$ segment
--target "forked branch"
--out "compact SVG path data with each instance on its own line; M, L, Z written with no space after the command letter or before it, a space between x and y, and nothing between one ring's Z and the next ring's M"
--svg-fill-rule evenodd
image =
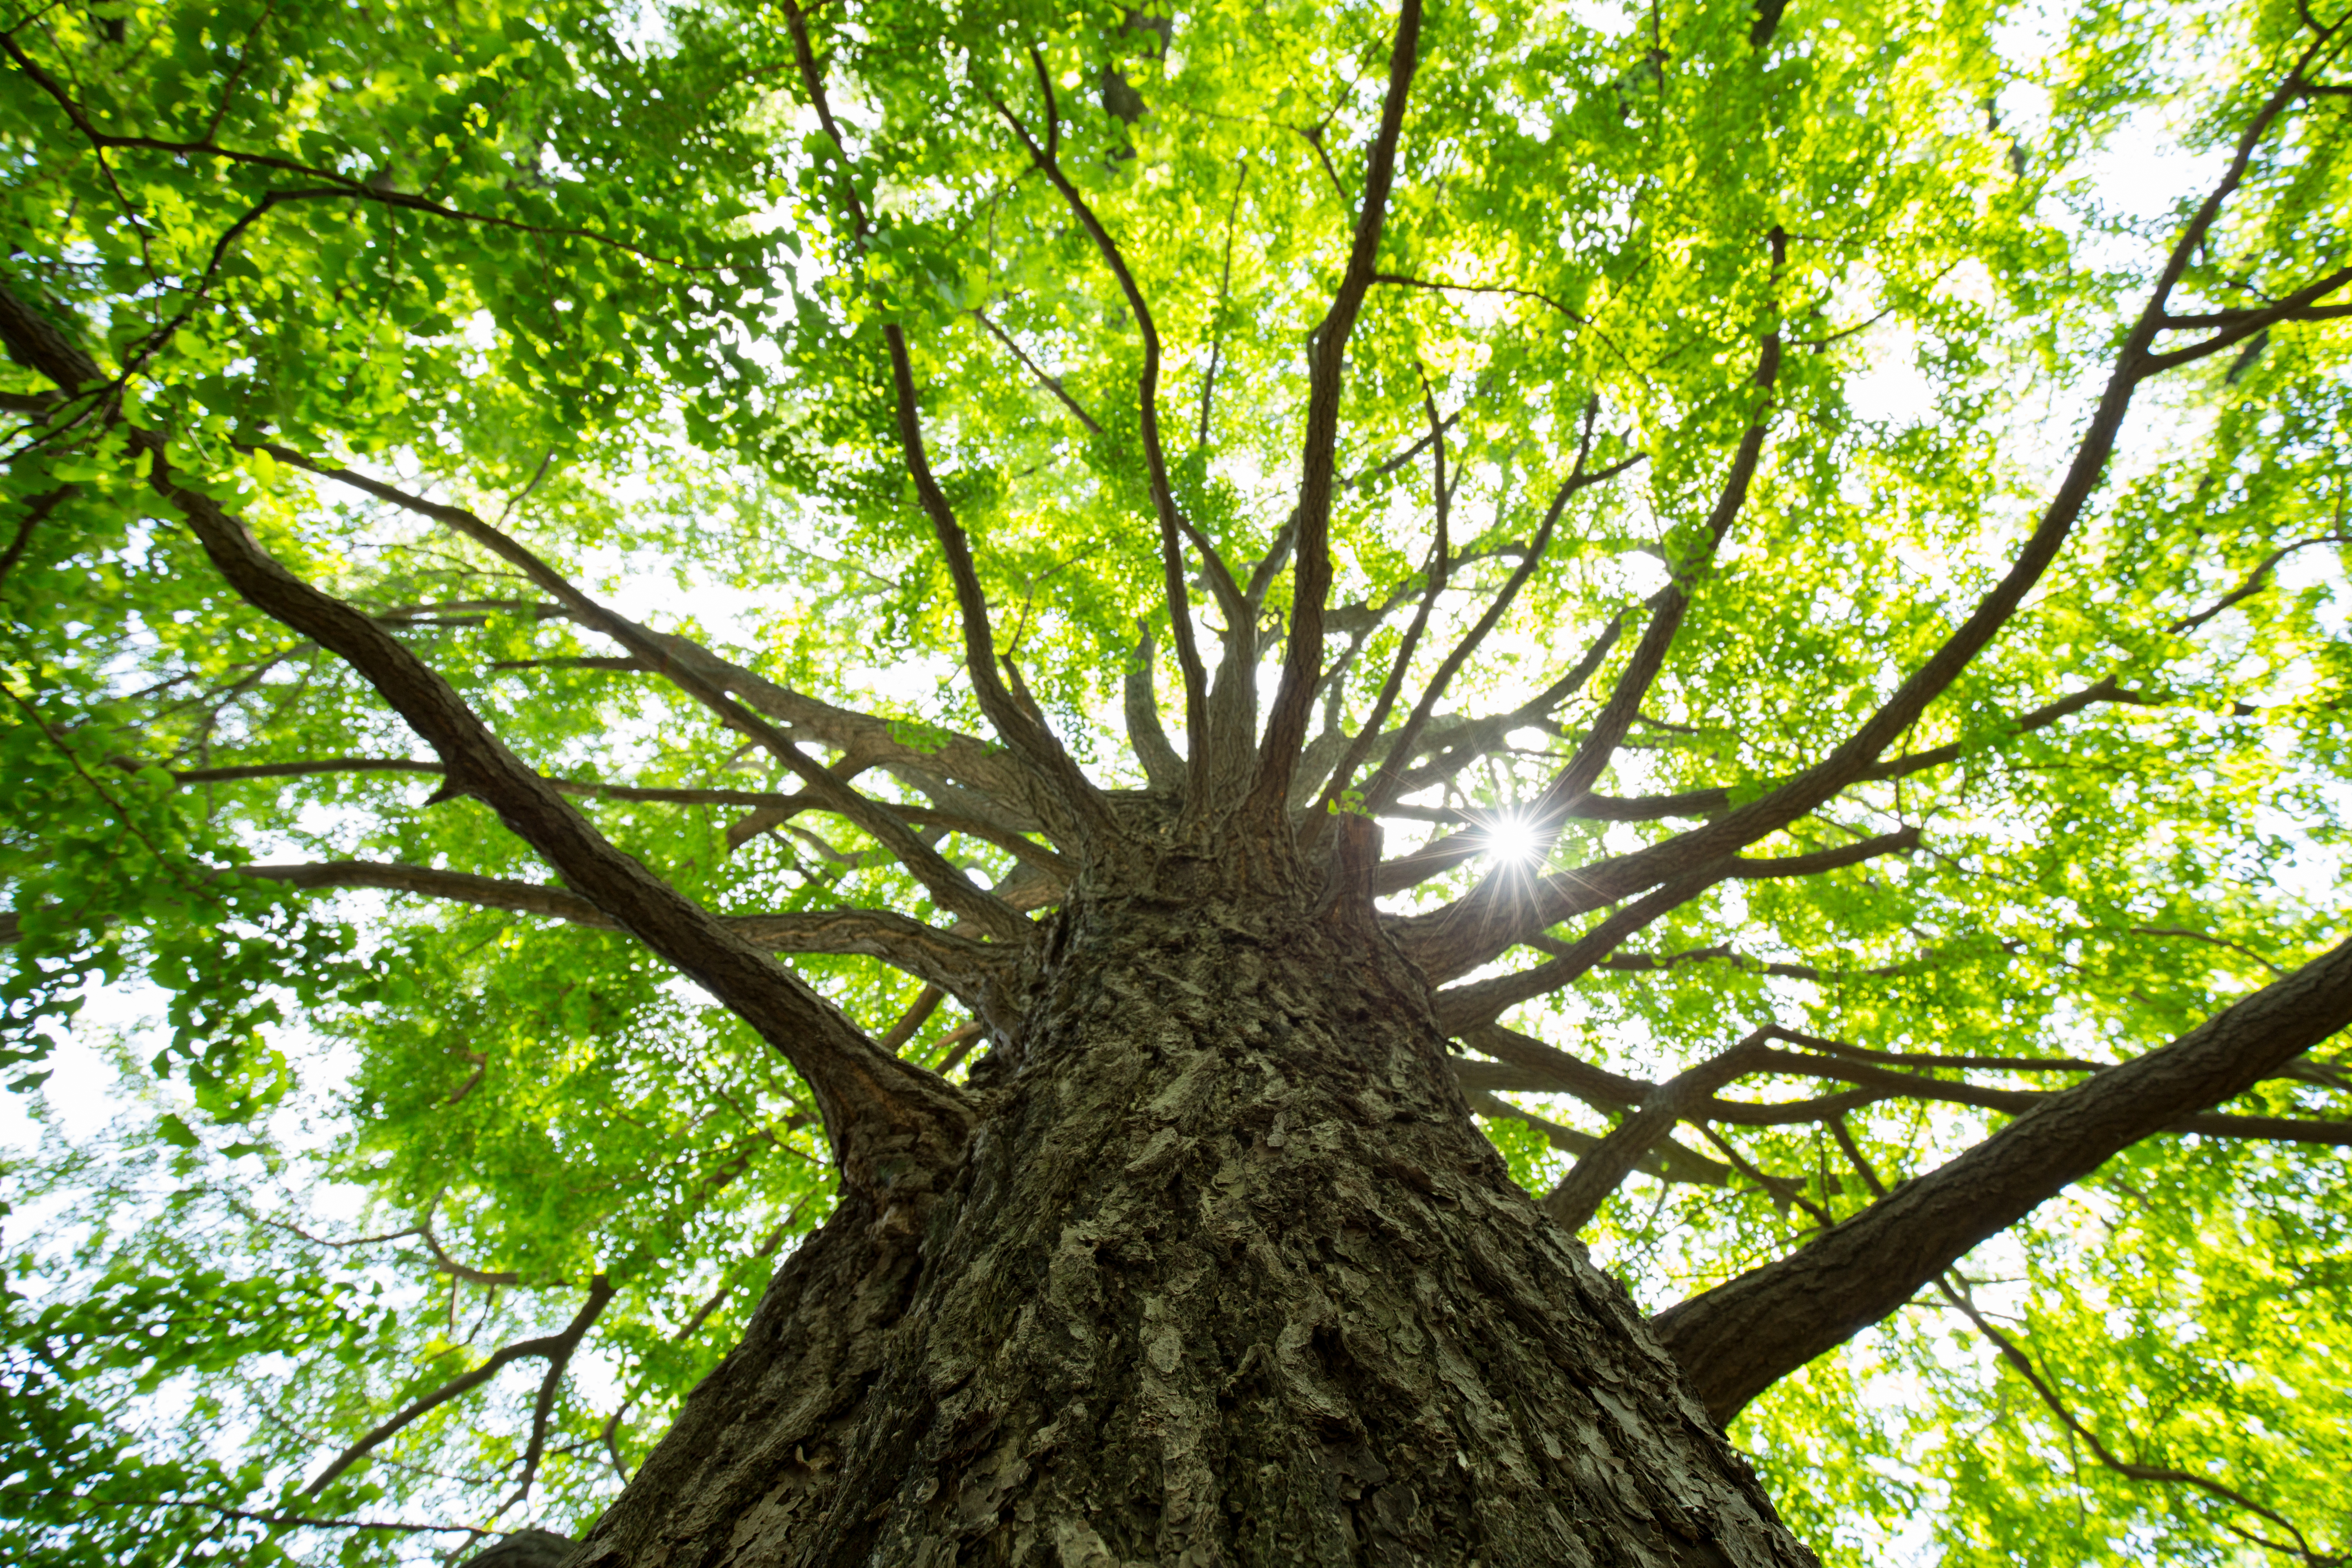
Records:
M883 1052L823 998L676 889L609 843L564 795L508 750L444 680L373 617L297 577L261 548L245 526L209 495L181 483L160 435L132 428L128 442L156 495L184 518L224 581L248 604L345 660L438 752L451 784L485 801L578 892L740 1016L790 1061L814 1090L845 1178L854 1188L895 1181L928 1182L936 1169L961 1157L972 1113L962 1091ZM12 294L0 289L0 333L13 354L69 392L103 382L98 366L52 328L46 336L11 330L35 314ZM902 1146L885 1164L882 1145Z
M587 1297L571 1322L559 1332L506 1345L478 1366L417 1398L345 1448L304 1488L302 1496L316 1497L340 1476L383 1443L433 1410L488 1383L508 1365L526 1358L548 1362L550 1373L542 1384L541 1405L552 1403L546 1391L558 1378L580 1342L613 1298L615 1289L602 1273L592 1279ZM543 1421L535 1424L539 1439L543 1444ZM530 1465L535 1472L536 1450Z
M1292 774L1303 745L1323 664L1323 618L1331 580L1329 532L1335 486L1338 432L1348 343L1376 271L1377 254L1393 181L1405 108L1419 63L1422 0L1402 0L1392 42L1381 118L1369 152L1364 191L1345 272L1327 313L1309 339L1309 383L1296 529L1296 567L1293 605L1283 668L1243 815L1271 835L1286 805Z
M1641 1106L1571 1168L1541 1203L1546 1213L1571 1236L1581 1229L1629 1173L1694 1106L1713 1095L1715 1089L1746 1071L1763 1037L1759 1032L1661 1085Z
M1048 725L1016 698L1001 675L986 602L967 535L929 464L912 362L903 327L894 321L883 326L897 430L903 458L920 508L934 534L953 586L965 649L965 664L981 708L1010 746L1032 769L1080 833L1106 839L1115 831L1106 803ZM848 173L854 160L835 114L809 35L805 13L794 0L783 0L782 6L803 88L843 172L840 185L856 240L862 248L871 233L871 220Z
M1762 1266L1657 1315L1652 1323L1717 1420L1727 1421L1771 1383L1893 1311L1979 1242L2014 1223L2128 1145L2242 1093L2352 1021L2352 941L2242 999L2175 1041L2040 1101L2013 1122L1946 1164L1909 1183L1788 1258Z

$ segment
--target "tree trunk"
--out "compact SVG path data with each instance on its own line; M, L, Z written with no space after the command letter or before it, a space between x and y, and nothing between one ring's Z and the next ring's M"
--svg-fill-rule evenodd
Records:
M1454 1088L1423 980L1365 921L1309 915L1289 901L1181 902L1076 900L1055 914L1019 1029L973 1073L987 1107L963 1170L917 1209L853 1194L775 1277L740 1348L690 1396L678 1421L573 1560L586 1565L1041 1563L1100 1568L1133 1563L1791 1564L1810 1563L1616 1285L1515 1185Z

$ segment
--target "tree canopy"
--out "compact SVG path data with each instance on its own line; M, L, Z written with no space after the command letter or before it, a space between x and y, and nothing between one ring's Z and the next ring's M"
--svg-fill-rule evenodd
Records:
M2352 1189L2345 850L2352 425L2352 18L2293 0L2081 0L2068 7L1752 0L1045 6L1030 0L19 1L0 38L5 510L0 513L0 942L7 1078L30 1129L6 1156L0 1552L29 1563L421 1560L531 1523L572 1532L608 1502L848 1177L887 1167L893 1106L961 1103L1012 1016L1034 923L1138 822L1279 852L1364 891L1431 983L1465 1097L1518 1177L1623 1280L1825 1561L2338 1563L2352 1550ZM110 1120L66 1101L116 1077Z

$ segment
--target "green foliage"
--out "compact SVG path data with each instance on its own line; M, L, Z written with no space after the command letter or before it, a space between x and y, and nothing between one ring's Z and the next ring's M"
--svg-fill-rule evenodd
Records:
M1358 0L1209 2L1164 36L1118 5L79 0L26 10L0 72L0 279L121 374L120 399L64 402L28 372L0 371L0 1068L32 1120L5 1176L0 1551L12 1563L331 1560L355 1565L442 1552L522 1522L590 1520L740 1331L770 1273L832 1202L807 1089L743 1026L616 933L416 898L299 890L252 866L362 860L546 883L493 813L411 770L251 771L424 752L355 675L252 610L221 581L131 456L131 431L163 431L185 480L235 506L289 567L392 626L530 764L688 895L728 915L853 906L930 916L929 901L858 831L830 816L768 824L709 795L791 787L709 714L614 652L502 562L414 515L336 487L259 448L394 479L405 489L475 507L580 582L773 683L887 720L898 743L935 749L978 730L951 592L907 474L881 329L910 342L929 458L973 541L1001 646L1082 763L1108 785L1144 777L1118 716L1141 620L1178 690L1135 384L1143 368L1134 313L1012 127L1043 133L1131 268L1164 348L1159 393L1185 513L1229 561L1275 544L1294 500L1303 346L1346 262L1392 14ZM1716 0L1433 6L1373 292L1352 345L1334 521L1334 728L1364 721L1423 590L1433 544L1429 429L1444 426L1453 561L1406 701L1521 558L1594 410L1587 468L1640 460L1562 513L1555 543L1440 715L1509 712L1691 565L1690 617L1602 789L1616 796L1724 788L1738 805L1832 749L1917 664L2013 554L2154 272L2282 62L2300 46L2298 7L2273 0L2027 6ZM2300 321L2151 384L2123 454L2026 609L1897 748L1944 763L1853 790L1756 853L1792 855L1925 824L1925 849L1802 880L1731 882L1691 901L1639 940L1651 966L1602 970L1512 1021L1614 1070L1656 1079L1718 1049L1764 1019L1892 1052L2028 1058L2006 1087L2057 1082L2032 1060L2118 1059L2168 1038L2342 935L2351 344L2341 321ZM1938 1297L1774 1389L1735 1429L1828 1561L2267 1562L2278 1520L2345 1551L2350 1202L2326 1147L2165 1140L2119 1161L1968 1263L1989 1321L2014 1338L2053 1398ZM1648 1305L1781 1254L1870 1199L1853 1159L1818 1122L1688 1137L1716 1184L1634 1177L1587 1233ZM2289 294L2347 254L2341 93L2301 101L2191 260L2182 298L2217 311ZM1591 723L1633 640L1507 748L1410 796L1390 850L1533 796ZM543 1363L527 1361L407 1426L315 1493L326 1461L501 1347L561 1331L604 1279L614 1292L557 1383L542 1456L526 1463ZM1860 1105L1843 1124L1879 1179L1916 1176L2000 1121L1954 1104ZM1696 564L1755 385L1759 335L1784 342L1762 468L1722 548ZM795 966L878 1036L918 1001L918 985L865 956L808 956ZM2233 1109L2314 1119L2352 1115L2341 1061L2324 1055ZM1549 849L1553 869L1664 838L1668 817L1579 822ZM800 89L789 23L803 14L856 158L845 163ZM1541 1191L1566 1163L1528 1124L1489 1122L1515 1176ZM2130 1463L2194 1471L2273 1516L2099 1463L2081 1433ZM965 1019L950 1006L905 1045L911 1058L961 1061ZM958 830L941 851L983 881L1013 868L1003 846ZM72 1098L115 1080L119 1116L92 1131ZM1603 1116L1567 1100L1525 1105L1590 1134ZM1433 905L1485 868L1439 878L1393 906ZM2108 680L2059 722L2023 716Z

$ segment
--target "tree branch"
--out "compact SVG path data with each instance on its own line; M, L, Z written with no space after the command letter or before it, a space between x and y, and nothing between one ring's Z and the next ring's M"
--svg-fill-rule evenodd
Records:
M935 1012L947 994L941 987L927 984L919 991L916 999L877 1042L882 1048L895 1055L908 1043Z
M1438 991L1434 999L1442 1029L1450 1036L1491 1021L1509 1007L1574 983L1606 959L1626 939L1721 881L1774 879L1814 875L1855 865L1888 853L1908 853L1917 847L1921 837L1917 826L1909 826L1834 848L1788 857L1755 859L1730 856L1674 879L1617 911L1544 963L1519 972Z
M854 790L837 770L818 763L691 662L675 656L672 642L605 608L516 540L467 510L422 500L354 471L316 465L299 452L273 446L263 448L282 461L329 478L440 522L515 566L556 598L580 623L614 639L728 724L756 742L803 781L824 806L848 818L887 846L935 900L1004 940L1020 940L1028 932L1025 920L986 894L880 805Z
M1846 1061L1759 1048L1751 1054L1748 1066L1754 1070L1843 1081L1885 1092L1884 1098L1960 1104L2020 1115L2065 1091L2000 1089L1896 1071L1858 1061ZM2306 1118L2243 1116L2206 1112L2184 1116L2157 1131L2166 1132L2260 1139L2328 1146L2352 1145L2352 1121ZM1812 1038L1772 1026L1759 1032L1760 1037L1807 1043ZM2094 1065L2093 1072L2114 1070L2109 1066ZM2036 1062L2034 1068L2047 1068L2052 1064Z
M1331 577L1329 534L1342 384L1348 342L1373 278L1408 97L1417 70L1422 0L1402 0L1394 34L1381 121L1369 152L1364 192L1345 273L1326 316L1309 338L1309 386L1296 529L1297 565L1283 671L1259 753L1257 773L1243 807L1244 817L1267 835L1274 832L1288 799L1291 774L1306 736L1315 686L1322 671L1323 617Z
M1231 293L1233 249L1239 208L1247 176L1246 160L1237 160L1234 190L1226 218L1217 302L1212 312L1210 356L1204 372L1199 405L1195 450L1204 450L1207 447L1213 399L1221 357Z
M1502 618L1522 587L1540 565L1569 499L1582 489L1602 482L1631 466L1632 458L1591 475L1584 471L1597 408L1588 403L1582 440L1571 475L1559 486L1525 555L1473 626L1460 638L1441 665L1397 736L1366 792L1366 811L1377 816L1403 792L1405 771L1423 731L1450 682Z
M1856 1084L1856 1089L1801 1101L1763 1104L1712 1098L1688 1105L1679 1120L1750 1126L1780 1126L1821 1121L1862 1105L1894 1100L1958 1103L2019 1115L2053 1098L2053 1091L1997 1089L1858 1067L1845 1071L1835 1064L1780 1052L1759 1050L1747 1057L1742 1070L1836 1079ZM1455 1058L1455 1079L1467 1089L1496 1092L1570 1093L1609 1114L1625 1112L1654 1097L1659 1086L1610 1073L1528 1040L1534 1050L1496 1064ZM2352 1121L2205 1112L2180 1117L2156 1131L2332 1146L2352 1145ZM1783 1037L1786 1032L1769 1027L1759 1034ZM1473 1030L1465 1040L1476 1040L1483 1031ZM1487 1045L1475 1047L1496 1054Z
M448 1255L433 1233L428 1220L419 1225L414 1232L423 1239L433 1258L436 1271L456 1279L485 1288L517 1286L520 1283L520 1274L511 1271L492 1271L478 1269L458 1261ZM440 1202L436 1194L436 1206Z
M1251 620L1240 589L1213 543L1182 514L1172 493L1160 425L1157 395L1162 348L1154 320L1138 282L1115 240L1064 171L1058 157L1058 109L1051 76L1041 54L1034 46L1028 52L1049 120L1046 142L1041 148L1023 121L1000 101L994 104L1087 234L1116 280L1137 324L1144 353L1138 378L1138 412L1149 487L1162 543L1163 568L1170 575L1171 616L1175 618L1180 647L1192 634L1189 606L1175 595L1181 591L1181 556L1177 543L1180 534L1202 555L1204 572L1221 607L1239 632ZM1201 714L1188 706L1188 725L1198 725Z
M1357 770L1376 741L1400 691L1436 602L1447 583L1451 492L1446 475L1445 425L1424 384L1423 405L1430 427L1433 459L1432 495L1435 526L1423 590L1368 718L1335 767L1304 831L1311 837L1320 833L1321 818L1346 793ZM1396 743L1407 746L1436 699L1426 693ZM1331 688L1334 713L1342 689L1336 668ZM1506 597L1515 590L1523 574L1515 573L1505 591ZM1530 557L1540 552L1542 540L1530 552Z
M1123 688L1124 716L1129 741L1152 790L1171 795L1183 788L1187 777L1185 762L1170 742L1160 718L1154 682L1155 647L1148 622L1139 622L1140 643L1125 674Z
M1681 1118L1696 1124L1712 1122L1748 1127L1773 1127L1814 1124L1895 1096L1877 1089L1858 1089L1796 1101L1759 1103L1712 1098L1694 1105ZM1494 1064L1456 1058L1451 1062L1457 1082L1465 1088L1498 1092L1573 1092L1560 1078L1517 1066ZM1642 1092L1604 1105L1602 1096L1579 1096L1596 1108L1614 1111L1633 1109L1659 1087L1639 1079L1617 1079Z
M1711 1098L1717 1089L1747 1071L1764 1037L1759 1030L1711 1059L1687 1069L1654 1089L1635 1111L1580 1159L1540 1204L1555 1223L1572 1235L1580 1231L1627 1175L1693 1107Z
M2318 308L2315 302L2352 281L2352 267L2343 267L2315 280L2269 306L2240 311L2164 317L2162 330L2170 331L2217 326L2221 329L2203 341L2148 356L2150 373L2158 373L2201 360L2250 338L2279 322L2334 319L2352 314L2352 304Z
M441 755L450 784L482 798L580 893L734 1011L789 1059L815 1094L845 1180L867 1190L929 1182L933 1169L960 1158L972 1112L962 1091L881 1051L818 994L601 836L568 800L505 747L442 679L371 617L287 572L214 498L179 483L160 435L133 428L129 443L152 489L183 517L226 582L247 603L344 659ZM51 328L46 335L22 329L36 317L13 293L0 288L0 334L12 354L70 393L104 380L96 364Z
M514 1361L541 1358L560 1369L615 1293L614 1287L602 1274L593 1277L586 1300L567 1327L559 1332L505 1346L478 1367L442 1384L366 1433L332 1460L303 1489L302 1497L316 1497L333 1480L384 1442L434 1409L485 1384Z
M543 1455L554 1404L569 1363L583 1338L610 1300L614 1291L601 1273L592 1280L590 1298L545 1357L546 1368L535 1400L531 1426L519 1482L509 1499L509 1505L526 1499L534 1481Z
M993 338L1004 346L1034 378L1053 394L1092 436L1101 437L1102 427L1068 393L1059 379L1049 374L1032 361L1014 340L1006 333L980 309L975 308L970 312Z
M2287 1531L2294 1539L2294 1546L2252 1538L2270 1549L2300 1558L2314 1568L2333 1568L2344 1559L2315 1553L2303 1531L2285 1517L2209 1477L2169 1467L2144 1465L2121 1459L2088 1427L2067 1409L2062 1398L2022 1350L1977 1309L1965 1285L1956 1286L1949 1273L1937 1275L1937 1289L1954 1308L1962 1313L2021 1375L2061 1425L2086 1446L2102 1466L2131 1480L2190 1486L2255 1514Z
M1713 560L1745 503L1769 431L1767 421L1780 369L1782 342L1777 327L1765 332L1750 384L1762 395L1757 415L1741 437L1718 500L1706 522L1704 544L1688 559L1673 563L1669 583L1612 695L1568 764L1530 807L1528 815L1539 832L1551 832L1565 816L1564 806L1589 791L1613 756L1660 673L1689 606L1691 584ZM1786 238L1777 226L1770 233L1772 268L1775 279L1785 262Z
M1052 731L1017 700L1000 676L986 602L966 534L929 465L912 365L903 328L893 321L883 327L899 445L920 508L931 527L952 582L964 643L966 668L981 708L1013 750L1027 763L1065 814L1083 831L1103 839L1116 832L1107 805ZM793 0L784 0L783 9L803 87L842 167L844 197L859 246L864 247L871 223L847 174L851 154L830 104L808 34L805 14Z
M605 930L621 930L620 923L588 899L561 887L404 864L345 860L330 862L241 865L228 868L233 874L271 881L303 889L370 889L406 893L560 920Z
M730 848L746 837L781 825L807 810L840 815L816 794L686 787L622 785L551 777L547 782L562 793L591 797L659 804L731 805L751 807L751 815L730 830ZM1073 870L1063 858L1005 824L955 812L864 797L871 806L916 826L933 826L988 842L1065 882ZM341 758L236 765L175 772L172 776L183 785L257 779L389 771L442 777L446 771L440 763L404 759ZM847 771L838 763L827 771L845 775ZM137 767L131 759L116 759L125 768Z
M767 952L872 956L969 1000L1010 962L1010 954L887 910L844 909L717 917L719 924L740 940ZM565 888L396 863L334 860L318 863L244 865L231 868L235 873L307 889L370 888L555 919L600 930L627 929L591 900Z
M1512 730L1546 720L1551 710L1582 687L1606 658L1622 632L1622 616L1612 616L1574 668L1543 692L1511 712L1454 721L1433 721L1415 745L1415 751L1440 750L1438 761L1407 772L1390 793L1392 797L1412 795L1451 778L1504 741ZM1375 868L1372 884L1376 896L1400 892L1475 858L1490 847L1485 832L1454 833ZM1382 809L1388 815L1411 815L1392 798Z
M223 1518L284 1528L351 1530L371 1531L465 1534L477 1540L498 1532L469 1525L429 1524L407 1521L328 1518L269 1510L251 1510L219 1505L200 1500L165 1500L100 1498L69 1492L61 1494L65 1499L91 1506L152 1509L194 1509Z
M1659 674L1690 604L1689 584L1714 556L1743 506L1769 433L1765 416L1779 372L1781 344L1778 329L1766 332L1750 384L1761 390L1766 401L1742 437L1725 483L1708 520L1704 543L1691 559L1675 563L1668 584L1657 598L1643 637L1603 707L1567 765L1524 812L1540 844L1549 844L1577 800L1586 794L1613 757ZM1477 924L1493 921L1492 905L1517 900L1521 889L1513 868L1496 867L1470 892L1440 914ZM1785 239L1777 227L1772 232L1775 274L1785 257Z
M2145 707L2150 700L2139 692L2122 689L2118 677L2111 677L2006 721L1998 728L1967 739L1875 763L1859 773L1854 782L1889 782L1954 763L1990 744L1994 740L2035 732L2095 704L2107 701ZM1713 788L1660 796L1620 797L1585 795L1566 814L1585 820L1646 821L1670 816L1706 817L1730 809L1730 790Z
M56 79L16 47L14 40L0 33L0 47L59 108L93 148L148 151L182 158L210 158L324 182L329 188L319 192L270 193L282 201L295 195L332 195L453 220L554 238L576 238L614 248L647 261L689 272L709 272L716 268L651 253L627 242L582 228L537 225L518 219L454 208L419 195L384 188L370 182L276 155L227 148L210 141L179 142L141 135L120 135L100 132Z
M2103 475L2138 384L2160 369L2148 354L2171 294L2227 199L2242 184L2256 146L2298 90L2299 73L2324 46L2316 44L2252 118L2221 178L2179 236L2138 317L2127 331L2075 453L2035 529L2000 581L1983 594L1972 612L1856 731L1820 763L1772 791L1675 837L1633 853L1605 869L1623 896L1706 864L1803 816L1864 775L2001 630L2055 558ZM1432 973L1456 974L1478 966L1575 909L1592 907L1579 882L1554 876L1538 886L1532 898L1513 893L1509 909L1492 878L1461 900L1394 928L1416 960Z
M2242 1092L2352 1021L2352 941L2252 994L2171 1043L2036 1103L2015 1121L1946 1164L1911 1182L1789 1257L1748 1272L1656 1316L1653 1324L1716 1419L1726 1422L1769 1384L1884 1317L1976 1245L2018 1220L2128 1145Z
M1659 1180L1679 1184L1720 1186L1727 1184L1734 1173L1731 1167L1701 1155L1670 1138L1663 1138L1639 1156L1633 1167ZM1581 1159L1599 1148L1605 1140L1560 1124L1504 1100L1486 1089L1465 1088L1463 1093L1472 1113L1482 1118L1516 1120L1541 1133L1555 1149Z

